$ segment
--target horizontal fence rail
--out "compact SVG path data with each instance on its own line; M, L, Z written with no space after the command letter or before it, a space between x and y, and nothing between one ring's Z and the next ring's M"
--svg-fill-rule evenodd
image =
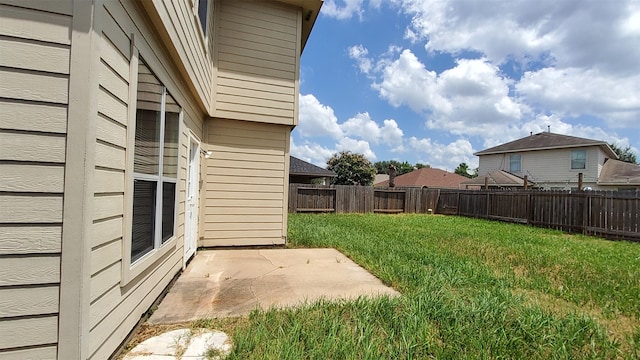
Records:
M378 213L433 213L481 218L526 224L576 233L590 234L607 238L640 241L640 196L638 192L602 192L598 191L578 192L547 191L461 190L419 188L383 188L363 186L339 185L328 186L303 184L290 184L289 193L289 212Z

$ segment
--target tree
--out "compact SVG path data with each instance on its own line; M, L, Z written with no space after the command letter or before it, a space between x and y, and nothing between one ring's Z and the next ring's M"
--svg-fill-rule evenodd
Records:
M608 144L612 149L618 156L619 160L630 163L634 164L638 164L638 162L637 155L632 151L630 146L625 146L627 147L623 148L622 147L612 143Z
M469 171L470 170L467 164L463 162L458 165L458 167L453 171L457 174L468 178L473 178L478 176L477 171L477 169L473 169L473 174L470 174Z
M378 161L374 163L375 169L376 167L377 174L389 174L389 165L394 165L396 169L396 174L397 176L413 171L414 167L410 163L406 162L401 162L394 160L389 161Z
M332 179L332 184L343 185L351 185L356 184L368 186L372 184L376 173L376 169L370 161L365 158L363 154L356 153L352 153L349 151L344 151L334 154L327 162L327 169L335 172L338 175Z
M416 163L415 166L416 169L429 168L430 168L432 167L428 164Z

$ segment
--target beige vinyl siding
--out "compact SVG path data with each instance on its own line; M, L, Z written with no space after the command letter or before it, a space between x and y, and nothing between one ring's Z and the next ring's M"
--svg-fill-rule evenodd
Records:
M155 0L146 4L154 21L163 27L166 32L163 37L166 43L177 55L180 59L180 66L183 70L190 88L198 95L198 100L204 109L211 109L212 95L212 77L213 67L211 59L211 48L210 44L211 36L205 37L200 28L198 16L193 10L191 1ZM210 9L213 9L213 0L210 0L211 5ZM214 23L210 17L209 24ZM208 16L213 16L211 11Z
M184 204L187 133L190 129L199 136L202 132L202 120L204 116L192 92L182 86L181 76L171 65L173 60L164 52L155 31L148 28L138 5L128 2L105 2L99 6L96 13L101 23L100 63L96 123L96 140L92 239L89 323L90 330L88 352L90 358L99 359L108 358L129 333L159 295L181 268L183 263ZM127 176L125 172L127 155L134 149L127 149L128 120L130 37L133 32L140 54L184 110L178 153L178 192L176 241L167 253L135 279L123 286L121 282L122 278L123 234Z
M208 150L213 152L210 158L204 160L206 174L204 187L203 216L201 223L202 237L198 246L221 246L283 244L286 234L283 230L286 220L283 213L283 207L286 202L286 168L287 146L290 130L288 126L221 119L212 119L207 122L207 134Z
M544 187L561 187L568 190L572 187L576 187L578 182L578 173L583 173L585 185L595 186L600 167L599 163L602 159L601 150L596 146L582 148L573 148L542 150L521 152L521 167L522 171L519 175L528 175L529 179ZM505 154L499 154L483 155L479 157L480 174L498 170L502 170L509 171L509 153ZM571 169L571 150L587 150L587 158L586 169Z
M298 9L271 2L229 1L221 1L217 9L216 22L215 64L217 69L216 84L214 95L214 117L291 125L297 124L297 99L299 68L300 40L300 15Z
M8 359L41 358L55 358L58 335L61 235L65 160L70 50L71 1L59 1L54 4L34 1L0 1L0 219L0 335L0 357Z

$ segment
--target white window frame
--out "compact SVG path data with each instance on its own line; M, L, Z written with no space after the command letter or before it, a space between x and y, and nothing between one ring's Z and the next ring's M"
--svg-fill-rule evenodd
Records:
M509 157L509 172L514 173L518 173L522 172L522 155L520 154L510 154ZM518 157L517 162L518 160L518 170L513 170L512 168L513 160L511 160L516 158L514 157Z
M211 9L213 5L213 0L192 0L192 10L194 15L194 19L197 24L196 27L200 28L199 35L203 47L208 54L208 50L207 41L209 36L208 29L210 24L211 18ZM201 1L207 1L206 19L205 20L204 29L200 19L199 6Z
M156 176L134 173L136 119L137 107L131 105L137 103L139 50L135 47L133 35L131 41L131 54L130 65L129 100L127 135L127 144L125 172L126 185L125 186L123 228L123 234L122 273L120 285L125 286L142 274L155 263L177 247L179 180L179 163L177 170L175 184L173 234L168 240L162 243L162 231L157 229L157 224L162 224L162 206L156 206L155 223L154 248L136 260L132 262L132 235L134 179L141 179L158 180ZM178 149L180 149L183 117L183 110L181 109L178 121ZM166 86L162 83L164 90L161 110L164 118L165 99L167 91ZM161 121L160 138L164 142L164 121ZM162 197L162 189L156 189L156 204L158 197ZM159 159L163 159L164 146L160 146ZM159 171L162 172L162 160L160 160ZM159 183L161 187L163 183L161 175Z
M570 151L570 169L573 171L582 171L587 169L587 166L588 154L586 149L574 149ZM573 158L573 154L578 152L583 152L584 154L584 167L580 168L574 168L573 164L574 160Z

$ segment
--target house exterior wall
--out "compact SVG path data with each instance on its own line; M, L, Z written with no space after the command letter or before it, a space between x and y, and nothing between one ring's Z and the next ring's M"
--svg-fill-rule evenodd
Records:
M96 115L95 174L93 226L91 240L91 265L88 358L102 359L108 357L119 345L183 265L183 246L187 151L189 131L201 138L202 130L202 119L206 116L200 104L200 91L192 92L193 88L185 85L179 66L171 66L173 60L168 53L162 50L161 38L142 8L132 2L105 1L96 7L96 17L100 26L100 55L99 84L95 87L98 94L98 111ZM180 127L178 165L178 182L177 223L174 243L165 245L171 248L131 280L123 280L126 266L123 262L126 222L125 212L128 205L126 188L128 177L127 158L133 156L133 150L127 142L127 132L133 131L130 125L132 115L129 94L132 85L130 77L131 45L131 36L140 55L182 108L182 123ZM198 19L188 15L185 18L193 22Z
M206 128L208 146L211 156L205 160L203 215L201 222L201 238L198 246L220 246L284 244L287 230L287 183L289 168L289 152L290 126L258 123L215 118L207 121Z
M297 8L273 2L237 1L216 2L215 28L214 65L216 69L213 117L290 125L297 125L297 114L299 63L301 48L301 11Z
M548 189L561 189L568 190L578 186L578 173L583 173L583 185L598 189L596 182L605 159L607 155L597 146L590 147L555 149L483 155L479 156L479 173L484 174L498 170L510 171L509 155L514 154L521 154L521 171L513 174L521 176L526 175L539 186ZM586 169L571 169L571 150L587 150Z
M61 1L54 4L43 2L20 3L3 1L0 7L0 67L0 171L0 293L0 358L55 358L57 352L63 203L68 101L72 14L72 1Z
M174 57L180 60L175 63L182 78L186 83L188 88L196 95L195 100L204 108L208 110L212 107L212 83L213 64L212 60L213 42L213 22L210 16L205 29L201 27L197 13L193 7L194 0L177 1L169 0L155 0L144 2L144 10L157 27L161 27L166 31L161 34L162 43L166 45ZM209 13L214 12L213 0L209 0Z
M89 1L26 1L0 0L0 229L0 335L0 356L4 358L108 359L184 264L184 237L187 160L191 136L201 140L202 149L214 152L210 159L199 158L205 172L201 176L200 246L282 244L286 237L290 131L297 120L297 106L301 11L297 8L265 2L211 1L210 15L219 14L221 28L227 23L240 24L241 39L219 43L225 55L215 52L216 22L208 21L208 35L204 37L190 1L155 0L151 2L99 0ZM130 267L130 228L128 222L132 207L134 121L138 104L131 101L136 91L138 54L181 106L178 149L174 162L178 163L175 235L148 258ZM224 57L221 81L217 82L216 56ZM210 118L220 104L235 104L221 108L225 118ZM283 35L266 32L263 26L271 26ZM255 49L268 55L257 59ZM237 11L252 19L246 23Z

